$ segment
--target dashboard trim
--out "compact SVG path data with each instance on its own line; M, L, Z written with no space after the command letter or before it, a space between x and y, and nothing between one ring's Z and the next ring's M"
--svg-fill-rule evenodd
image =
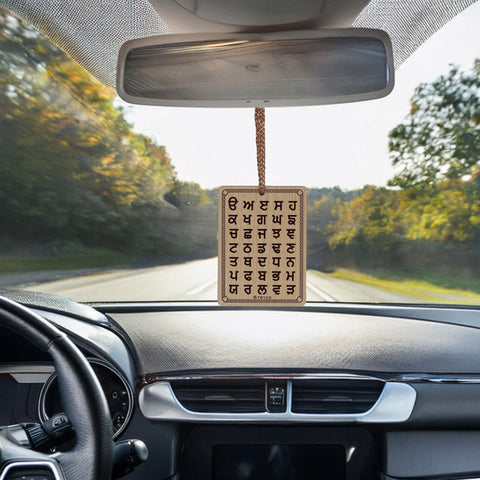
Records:
M167 374L158 374L152 373L139 376L136 381L138 388L146 385L163 381L184 380L237 380L258 378L268 380L282 379L289 380L301 379L305 380L322 378L331 379L374 380L386 382L398 382L412 384L424 383L437 384L480 384L480 375L470 374L461 375L455 374L442 374L400 373L379 377L378 375L366 373L362 374L352 373L319 372L299 373L257 373L253 372L241 373L228 371L224 372L206 373L198 372L186 372ZM0 364L0 375L9 374L19 383L45 383L54 371L53 364L24 363L20 364Z
M0 480L4 480L11 469L19 467L44 468L48 468L52 473L55 479L56 480L63 480L63 476L60 472L59 468L55 462L51 461L43 460L45 461L40 460L38 461L14 461L6 465L0 475Z
M164 375L160 375L150 374L140 377L141 385L146 385L150 383L155 383L164 381L168 382L178 380L246 380L253 379L276 380L294 380L298 379L305 380L311 379L350 380L373 380L385 382L385 380L374 376L349 373L329 373L323 372L301 373L234 373L236 372L229 373L225 372L219 373L195 373L184 373Z
M44 384L48 379L54 370L53 365L25 364L4 364L0 366L0 375L5 374L12 376L17 383L24 384Z
M371 409L366 412L358 414L300 414L291 412L291 401L287 403L287 410L283 413L262 412L258 413L225 413L195 412L188 410L180 404L174 393L170 383L166 381L160 381L155 383L144 386L139 393L139 407L145 417L151 420L184 421L189 422L256 422L261 423L265 422L324 423L399 423L408 420L413 411L417 395L415 389L408 384L397 382L386 382L378 399ZM325 378L332 378L330 375Z
M163 374L150 373L137 377L136 384L140 388L146 385L164 381L168 382L178 380L246 380L250 379L281 380L294 380L298 379L305 380L313 380L321 378L325 379L374 380L385 382L397 382L411 384L480 384L480 375L470 374L459 375L457 374L445 374L441 375L414 373L401 373L380 375L375 373L347 373L325 372L292 373L258 372L253 371L246 373L241 373L233 371L219 371L211 373L193 371L191 372L186 372Z
M436 480L440 478L443 480L480 480L480 478L478 475L470 476L465 476L447 475L446 477L438 475L423 477L407 477L411 480L419 480L432 479ZM380 480L403 480L403 477L390 476L380 471L379 476Z
M399 375L398 380L401 381L405 381L409 383L420 383L443 384L480 384L480 376L468 375L460 376L462 375L438 375L407 374L403 375Z

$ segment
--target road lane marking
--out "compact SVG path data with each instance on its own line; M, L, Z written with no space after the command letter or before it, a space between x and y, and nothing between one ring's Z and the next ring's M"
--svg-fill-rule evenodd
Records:
M197 295L201 293L211 287L217 283L217 278L216 276L213 280L211 279L208 281L186 292L186 295L190 296Z
M311 290L317 295L322 298L326 301L331 302L336 302L337 300L319 288L314 285L309 281L307 281L307 287Z

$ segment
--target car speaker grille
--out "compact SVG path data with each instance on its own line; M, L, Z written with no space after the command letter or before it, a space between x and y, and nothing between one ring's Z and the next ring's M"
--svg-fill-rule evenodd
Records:
M213 380L199 380L197 381L172 381L171 385L175 395L182 406L191 411L198 412L223 413L252 413L265 412L265 380L241 380L235 381Z
M306 414L349 414L362 413L367 411L375 404L379 397L383 388L384 382L373 380L299 380L292 383L292 412Z

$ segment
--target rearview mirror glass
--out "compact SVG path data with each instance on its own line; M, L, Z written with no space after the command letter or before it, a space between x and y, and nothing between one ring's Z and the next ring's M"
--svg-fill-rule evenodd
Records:
M229 107L286 106L340 103L378 98L387 95L393 88L394 74L391 44L387 35L379 30L351 29L347 30L323 30L252 34L166 35L129 41L120 50L117 80L117 90L122 98L131 103L172 106Z

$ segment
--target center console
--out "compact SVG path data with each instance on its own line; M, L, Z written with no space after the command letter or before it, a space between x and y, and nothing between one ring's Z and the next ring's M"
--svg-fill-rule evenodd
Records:
M200 480L360 480L372 477L374 469L374 443L369 432L362 428L342 428L263 426L200 426L192 427L185 439L185 447L182 464L187 467L179 478L194 478Z

